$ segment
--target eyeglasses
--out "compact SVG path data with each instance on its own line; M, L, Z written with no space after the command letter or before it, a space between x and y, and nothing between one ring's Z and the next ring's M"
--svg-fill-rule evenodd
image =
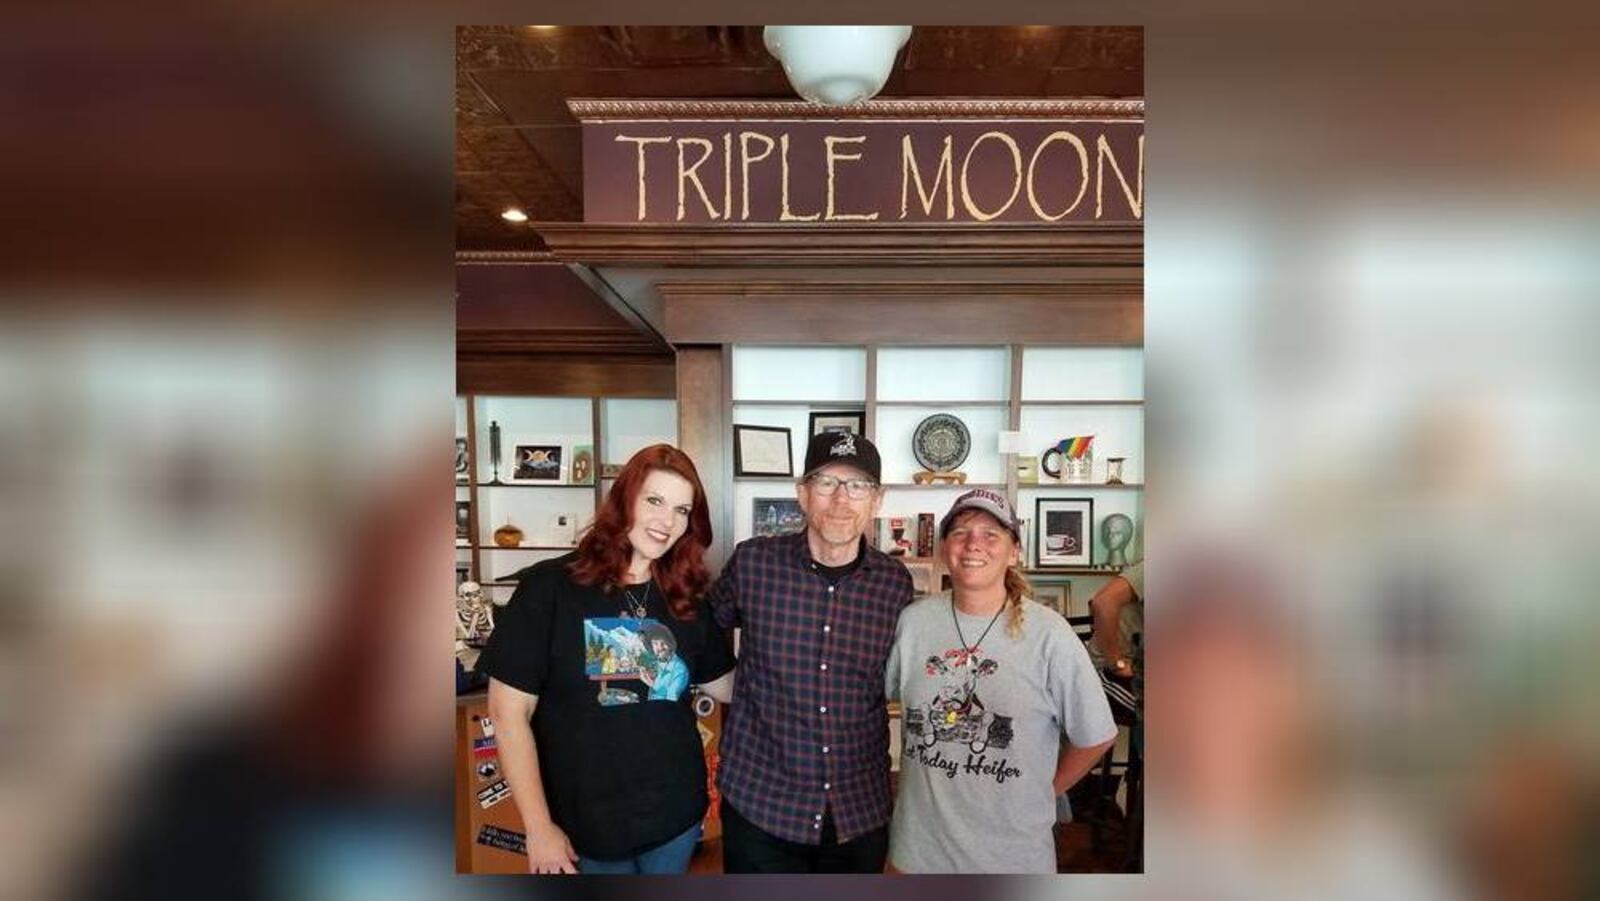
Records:
M866 498L877 488L877 483L869 479L842 479L829 475L817 475L808 480L815 494L825 497L833 495L837 489L843 486L849 498L857 500Z

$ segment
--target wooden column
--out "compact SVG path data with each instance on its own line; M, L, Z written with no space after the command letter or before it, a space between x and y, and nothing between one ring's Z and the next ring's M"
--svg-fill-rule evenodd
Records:
M731 506L731 426L728 421L728 407L725 401L731 390L730 373L722 345L690 345L677 347L676 381L678 404L678 445L694 462L707 492L715 539L707 554L706 563L713 573L718 573L733 549L734 527Z

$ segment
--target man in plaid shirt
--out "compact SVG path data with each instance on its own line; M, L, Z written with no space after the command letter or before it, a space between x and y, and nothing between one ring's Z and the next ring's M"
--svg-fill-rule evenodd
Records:
M736 689L722 736L720 782L725 872L882 872L885 863L891 807L884 672L900 611L912 598L912 578L901 563L868 546L863 537L882 503L881 457L866 437L844 433L822 433L812 438L796 493L808 525L803 533L750 540L740 544L708 596L718 624L742 629Z

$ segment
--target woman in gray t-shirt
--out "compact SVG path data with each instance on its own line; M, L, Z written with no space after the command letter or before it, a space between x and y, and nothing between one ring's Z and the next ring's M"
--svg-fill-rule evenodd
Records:
M978 488L959 497L941 523L942 553L952 578L953 592L923 598L902 611L887 671L887 695L903 704L904 742L889 854L892 868L906 872L1021 873L1056 872L1054 844L1055 799L1092 767L1114 740L1117 728L1085 647L1059 613L1026 599L1029 586L1019 569L1020 523L1003 494Z

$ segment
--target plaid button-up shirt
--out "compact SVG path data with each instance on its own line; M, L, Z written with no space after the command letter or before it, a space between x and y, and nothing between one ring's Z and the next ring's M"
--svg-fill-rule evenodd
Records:
M719 625L742 628L735 693L722 737L719 790L744 817L773 836L800 843L819 844L823 815L831 811L839 841L847 841L885 825L891 816L885 671L899 613L912 598L912 579L903 565L862 542L860 565L834 588L817 570L803 533L742 542L708 596Z

